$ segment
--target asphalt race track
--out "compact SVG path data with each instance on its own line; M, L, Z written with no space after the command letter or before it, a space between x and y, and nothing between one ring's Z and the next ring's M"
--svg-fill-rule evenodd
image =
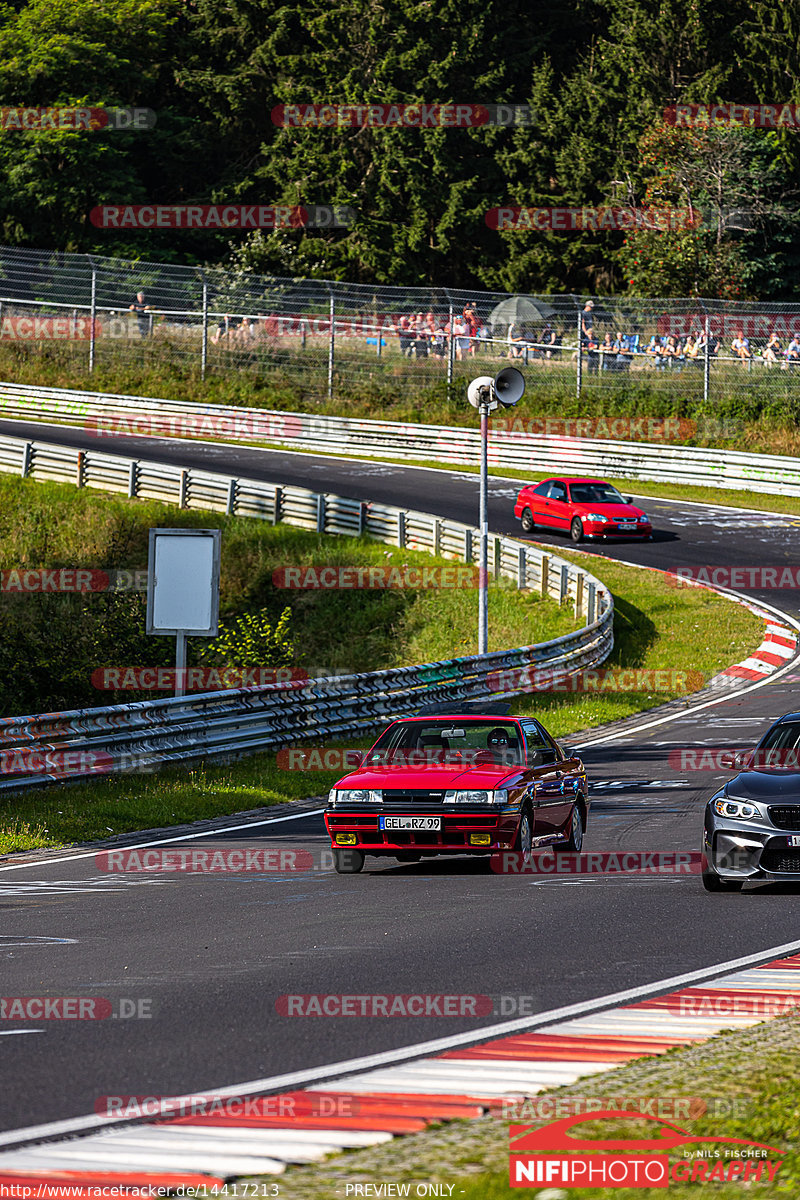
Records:
M455 859L406 866L369 860L361 876L338 876L330 869L268 874L111 874L97 869L92 854L0 864L0 952L3 996L104 996L118 1009L149 1014L80 1021L0 1021L4 1086L0 1092L0 1128L7 1131L92 1113L102 1096L198 1093L302 1069L317 1068L363 1054L388 1050L644 984L770 948L797 938L800 891L769 885L737 895L707 895L697 875L548 877L492 875L481 863ZM768 681L708 705L707 700L672 705L666 721L651 713L585 739L583 754L594 786L585 850L697 851L702 805L720 772L676 771L667 760L673 748L751 745L773 718L798 706L799 662L791 662ZM112 451L394 503L462 520L477 520L477 478L466 474L170 440L118 438ZM658 531L653 543L600 545L599 553L648 566L776 566L799 563L800 518L646 499ZM318 1018L281 1016L275 1002L286 993L490 995L497 1006L490 1017ZM170 846L327 848L320 814L311 810L299 819L278 819ZM2 421L0 433L96 448L98 440L80 430ZM516 484L496 477L491 483L490 526L496 532L520 533L511 511ZM795 591L749 592L796 620L800 611ZM568 546L566 539L537 535L537 541Z

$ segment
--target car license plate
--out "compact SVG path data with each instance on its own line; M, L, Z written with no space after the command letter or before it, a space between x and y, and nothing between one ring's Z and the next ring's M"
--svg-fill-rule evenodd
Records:
M440 831L442 827L442 819L438 816L391 816L381 815L379 819L379 828L383 830Z
M636 524L630 523L619 523L618 528L622 531L633 531L637 528Z
M788 839L788 845L791 847L800 847L800 835L790 835Z

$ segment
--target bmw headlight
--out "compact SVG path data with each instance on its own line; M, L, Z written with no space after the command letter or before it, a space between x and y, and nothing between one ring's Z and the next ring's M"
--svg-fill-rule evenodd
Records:
M487 790L478 790L458 789L446 791L444 797L444 804L503 804L507 802L508 794L507 789Z
M383 803L382 790L350 789L338 789L334 788L329 791L328 801L331 806L340 806L350 804L368 804Z
M761 813L754 804L722 798L713 801L713 811L721 816L745 820L761 818Z
M585 514L586 519L590 521L595 521L604 522L608 520L605 514L589 512L590 513Z

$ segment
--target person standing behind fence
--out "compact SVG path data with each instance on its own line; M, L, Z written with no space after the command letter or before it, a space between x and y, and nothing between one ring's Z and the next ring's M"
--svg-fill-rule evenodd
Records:
M138 291L135 302L129 306L129 310L135 313L137 319L140 337L145 338L149 336L151 329L151 319L148 315L151 311L150 306L146 305L144 292Z
M480 324L474 301L469 301L464 307L463 312L463 316L468 326L470 339L468 353L473 356L476 352L478 331Z

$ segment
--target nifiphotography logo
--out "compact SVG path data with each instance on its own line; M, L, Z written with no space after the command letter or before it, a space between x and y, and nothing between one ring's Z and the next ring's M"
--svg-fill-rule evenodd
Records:
M773 1181L782 1163L770 1156L782 1157L786 1152L775 1147L742 1139L719 1136L695 1136L685 1129L645 1114L618 1110L607 1110L580 1116L572 1116L541 1126L510 1125L510 1187L539 1187L549 1184L558 1188L619 1187L666 1188L672 1183L740 1182L746 1185ZM603 1119L652 1122L660 1126L654 1136L630 1139L605 1140L570 1136L572 1126ZM683 1147L676 1161L670 1162L669 1153Z

